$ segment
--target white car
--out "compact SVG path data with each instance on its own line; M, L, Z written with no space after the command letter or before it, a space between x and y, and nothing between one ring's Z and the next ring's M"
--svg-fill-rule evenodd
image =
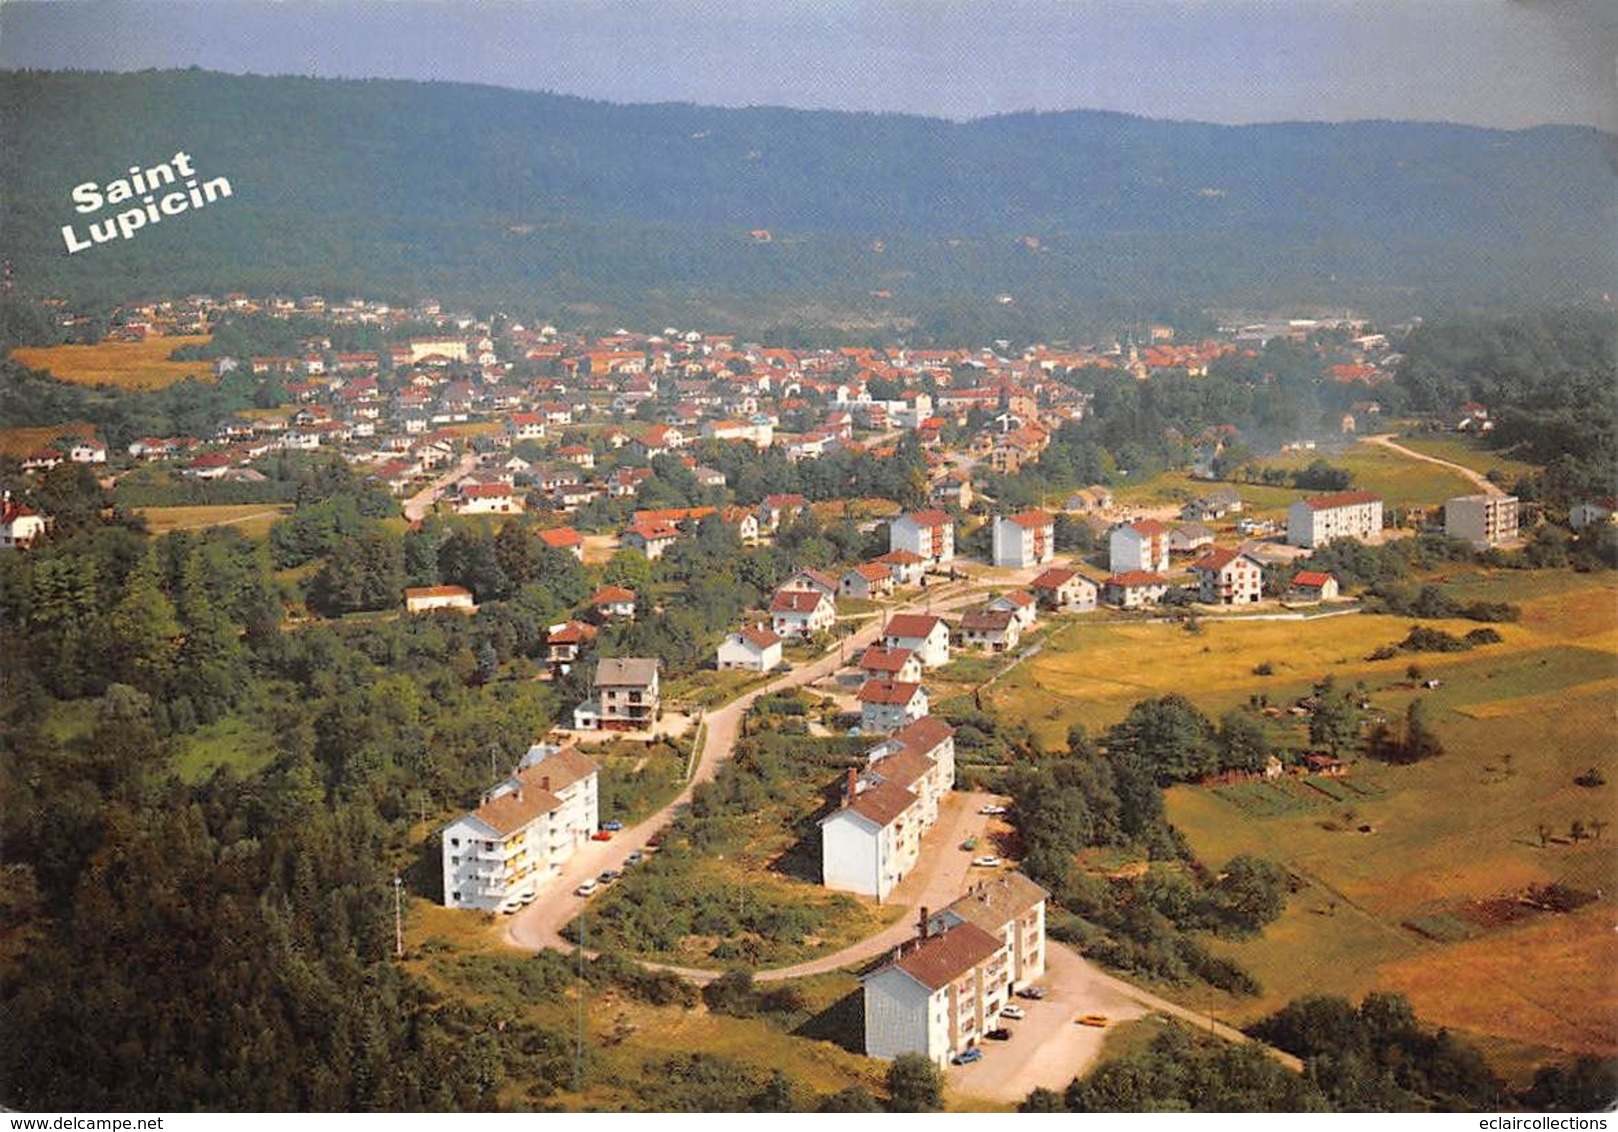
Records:
M981 807L979 811L979 815L992 816L1000 816L1008 813L1008 807L1001 805L992 804Z
M999 866L1002 862L1001 858L995 855L984 855L972 859L972 865L974 866L990 868Z
M589 897L598 889L599 885L598 881L594 878L589 878L580 884L575 890L576 895L583 897Z
M1020 1007L1014 1004L1008 1004L1001 1009L1000 1016L1002 1019L1013 1020L1023 1020L1026 1016L1025 1011Z
M505 899L499 906L499 911L503 914L510 915L518 911L521 906L520 899L514 895Z

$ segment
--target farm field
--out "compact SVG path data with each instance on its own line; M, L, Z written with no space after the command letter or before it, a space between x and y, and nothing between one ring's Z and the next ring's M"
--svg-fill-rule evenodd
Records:
M213 381L210 363L205 361L175 362L168 357L178 347L205 344L211 339L206 335L153 338L139 342L105 342L92 345L66 345L50 347L18 347L11 355L24 366L47 371L60 380L76 384L115 386L123 390L146 391L160 389L191 377L206 381Z
M1045 739L1058 745L1069 722L1081 721L1095 731L1117 721L1135 700L1179 690L1211 716L1258 693L1284 704L1327 671L1350 684L1363 680L1374 709L1396 718L1418 694L1446 750L1442 756L1408 768L1357 760L1346 779L1170 789L1168 815L1205 862L1250 852L1274 858L1302 882L1281 919L1252 941L1213 940L1211 947L1243 964L1265 988L1256 999L1220 1001L1220 1015L1246 1022L1303 993L1333 993L1356 998L1371 989L1402 990L1425 1020L1477 1036L1505 1061L1524 1050L1618 1052L1618 939L1610 929L1618 840L1609 827L1615 785L1580 787L1573 779L1593 766L1616 781L1614 706L1618 680L1618 587L1608 575L1498 572L1449 580L1468 597L1521 602L1522 621L1498 626L1504 641L1461 654L1412 654L1372 664L1358 658L1403 634L1407 619L1357 615L1307 623L1207 623L1198 635L1172 625L1081 625L1062 633L995 690L1001 707L1020 702ZM1441 685L1419 692L1404 676L1411 659ZM1561 891L1577 906L1547 912L1537 892ZM1259 678L1251 670L1268 659L1276 675ZM1453 633L1468 623L1437 623Z
M242 504L238 505L203 505L141 508L135 512L145 518L151 533L156 537L177 530L193 530L217 526L230 526L251 538L264 537L274 523L290 513L292 507L266 504Z
M71 435L93 437L96 433L96 426L90 422L69 422L64 424L32 427L19 427L0 430L0 455L23 457L51 446L60 437Z
M1459 473L1422 461L1416 461L1392 451L1362 442L1340 451L1319 451L1297 452L1261 459L1262 466L1292 470L1302 468L1320 458L1353 474L1352 489L1374 492L1382 496L1388 508L1429 507L1449 497L1474 493L1477 486Z

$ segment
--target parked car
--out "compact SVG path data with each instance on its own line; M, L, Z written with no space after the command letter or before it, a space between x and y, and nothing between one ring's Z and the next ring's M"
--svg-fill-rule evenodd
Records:
M1011 1039L1012 1033L1008 1028L1000 1027L986 1031L985 1036L988 1040L1003 1041L1007 1041Z
M998 867L1002 862L1001 858L995 855L984 855L974 858L971 862L973 866L984 867Z
M976 1047L972 1047L958 1053L952 1059L953 1064L960 1065L967 1065L981 1060L983 1056L982 1050Z
M975 850L978 846L978 839L974 837L969 837L960 844L960 850L971 852Z
M1002 1019L1013 1020L1023 1020L1026 1016L1025 1011L1020 1007L1014 1004L1009 1004L1001 1009L1000 1016Z
M606 886L611 884L621 877L622 873L618 870L613 870L609 869L604 871L598 875L597 880L601 886Z
M981 807L979 811L979 815L992 816L998 816L1008 813L1008 807L1001 805L992 804Z
M643 861L645 855L642 850L637 849L633 851L625 858L624 865L630 867L638 864Z
M599 886L596 879L587 879L578 886L575 890L576 895L583 897L589 897L596 891Z
M505 899L499 907L499 911L503 914L509 915L515 913L521 906L520 899L514 895Z
M1020 989L1016 992L1017 996L1025 999L1034 1000L1040 1000L1044 998L1046 993L1043 987L1031 985Z
M622 822L617 820L610 820L601 823L600 829L611 832L617 832L623 830Z
M612 832L605 829L601 829L591 835L591 839L597 841L610 841L613 836Z
M517 898L520 904L525 906L533 903L536 898L536 893L530 889L519 894Z
M1076 1019L1078 1025L1101 1028L1105 1027L1109 1024L1109 1020L1108 1016L1100 1014L1085 1014Z

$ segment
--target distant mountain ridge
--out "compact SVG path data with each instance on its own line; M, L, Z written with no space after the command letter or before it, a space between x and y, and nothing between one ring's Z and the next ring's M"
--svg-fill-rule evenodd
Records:
M889 114L600 103L563 96L463 85L236 76L197 71L124 73L0 72L0 237L22 289L94 297L207 289L341 290L488 302L570 303L649 316L712 307L817 310L826 317L921 318L940 309L992 319L1083 307L1327 303L1379 306L1582 301L1618 287L1612 232L1618 231L1611 136L1585 127L1546 127L1512 132L1448 125L1379 122L1229 126L1155 121L1106 112L1021 113L962 123ZM69 257L60 227L79 221L69 191L178 152L192 154L200 173L230 179L232 198Z

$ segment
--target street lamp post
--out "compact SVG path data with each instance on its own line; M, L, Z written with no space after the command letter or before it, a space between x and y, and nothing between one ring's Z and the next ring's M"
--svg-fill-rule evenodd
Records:
M395 898L396 957L402 959L404 952L404 945L402 927L402 878L396 875L393 880Z

